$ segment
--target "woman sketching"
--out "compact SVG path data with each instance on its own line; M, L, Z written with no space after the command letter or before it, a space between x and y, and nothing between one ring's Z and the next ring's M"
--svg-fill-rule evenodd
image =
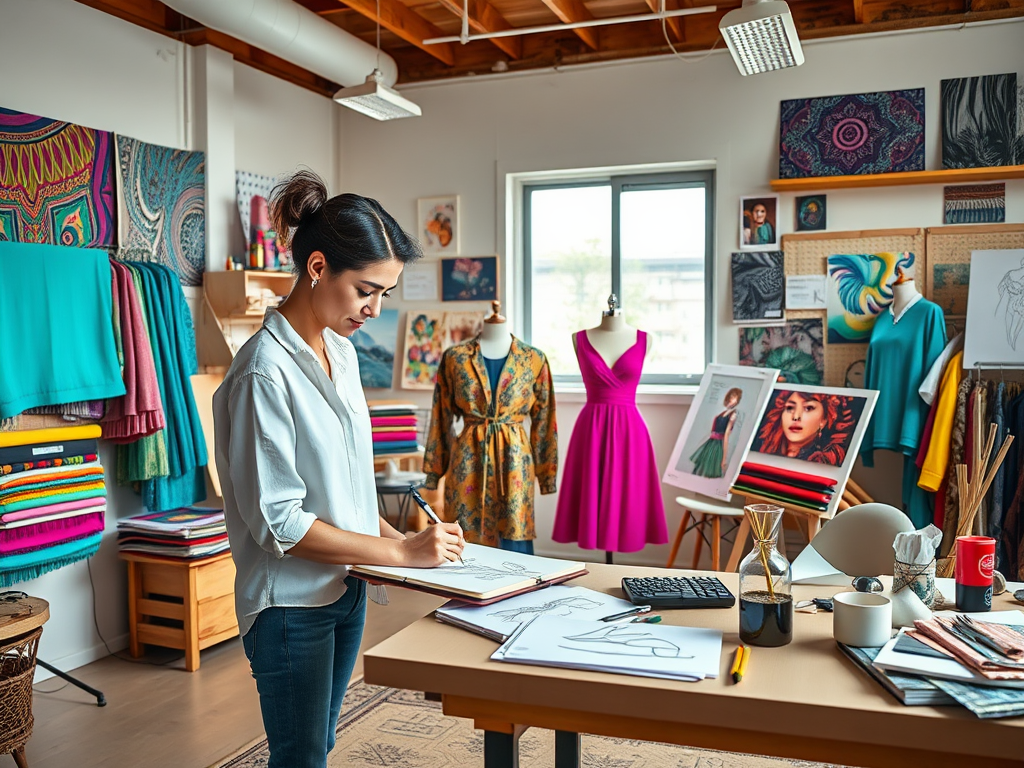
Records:
M845 461L849 445L856 427L859 414L863 407L862 398L798 391L776 390L774 398L762 421L752 447L755 452L784 456L839 467Z
M456 524L435 525L407 539L378 515L370 420L350 335L381 312L381 303L395 286L405 265L420 256L418 246L376 201L349 193L329 199L323 180L310 172L300 172L274 190L270 211L275 230L290 238L297 280L290 294L277 309L268 310L262 327L239 351L214 399L216 461L223 487L224 510L236 572L235 599L240 635L256 682L270 753L269 768L323 768L334 744L337 721L360 644L365 614L366 583L348 575L348 565L369 564L432 567L460 558L464 539Z
M694 463L693 475L710 478L719 478L723 476L728 464L728 453L729 437L736 421L736 408L742 398L742 389L733 387L727 391L723 400L724 410L713 418L711 434L689 459Z

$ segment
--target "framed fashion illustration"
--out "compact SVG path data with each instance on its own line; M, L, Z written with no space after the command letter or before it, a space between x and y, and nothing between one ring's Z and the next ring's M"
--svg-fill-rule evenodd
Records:
M751 443L748 460L771 468L813 474L836 482L837 491L829 504L828 513L834 514L844 487L859 453L863 437L880 393L874 390L776 383L760 418Z
M778 370L713 364L705 370L697 393L688 411L663 477L664 483L718 499L729 500L731 486L747 453L756 426L760 421L778 374Z

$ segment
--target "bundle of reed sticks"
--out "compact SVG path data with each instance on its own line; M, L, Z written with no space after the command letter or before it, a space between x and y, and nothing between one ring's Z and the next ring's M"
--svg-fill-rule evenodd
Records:
M987 440L983 444L980 408L980 402L976 399L974 403L974 428L971 436L973 460L971 470L964 464L959 464L955 467L959 496L958 524L956 533L957 537L971 535L977 521L978 526L977 535L983 534L978 512L985 497L1008 450L1014 439L1013 435L1007 435L994 460L990 461L997 433L997 424L990 424ZM947 558L937 563L937 575L948 578L953 576L955 565L955 547Z
M769 565L768 557L773 539L773 519L783 512L783 508L775 505L750 505L744 509L748 516L755 545L759 551L759 557L764 570L767 587L770 598L774 600L775 596L773 577Z

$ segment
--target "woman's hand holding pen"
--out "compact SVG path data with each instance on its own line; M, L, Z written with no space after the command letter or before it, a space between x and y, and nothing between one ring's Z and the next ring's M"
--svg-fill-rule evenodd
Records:
M465 543L461 527L455 523L441 523L433 525L399 543L408 561L403 564L407 567L435 567L449 561L454 562L459 560Z

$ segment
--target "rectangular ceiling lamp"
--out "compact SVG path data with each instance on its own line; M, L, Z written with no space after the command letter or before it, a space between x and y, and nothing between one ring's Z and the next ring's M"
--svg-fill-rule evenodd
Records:
M783 0L746 0L742 7L729 12L720 21L720 29L740 73L745 76L802 65L804 61L802 49L789 7Z
M422 115L421 107L402 96L382 82L382 76L378 69L373 71L361 85L344 88L337 91L332 99L336 102L377 120L383 121Z

